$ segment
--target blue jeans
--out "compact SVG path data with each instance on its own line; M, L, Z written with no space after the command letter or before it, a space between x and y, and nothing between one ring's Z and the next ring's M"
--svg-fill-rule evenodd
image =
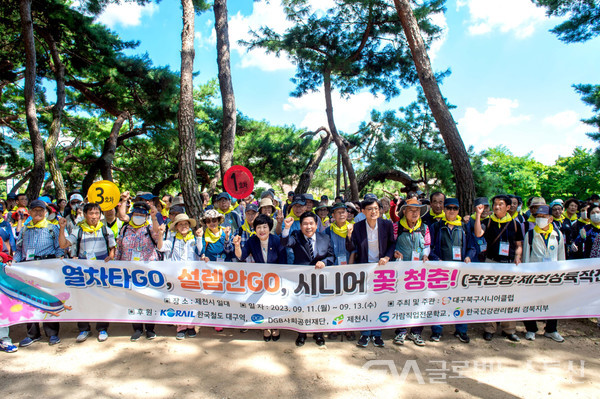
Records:
M415 326L417 327L412 327L410 328L410 332L416 334L421 334L424 327L422 326ZM396 329L395 332L397 334L402 333L406 334L408 331L408 329L406 328L398 328L400 329Z
M382 330L368 330L364 331L361 331L361 335L363 335L375 337L381 337L382 333Z
M466 324L455 324L455 330L459 333L466 333L468 325ZM432 333L442 334L442 325L432 325L431 327Z

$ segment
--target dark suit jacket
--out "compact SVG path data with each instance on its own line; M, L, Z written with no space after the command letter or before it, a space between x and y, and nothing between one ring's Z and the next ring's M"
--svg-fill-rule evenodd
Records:
M281 243L278 236L271 234L269 236L267 257L266 262L263 258L263 255L261 247L260 240L257 235L252 235L246 242L242 250L242 256L240 260L241 262L245 261L248 256L251 255L256 263L265 263L286 264L287 260L285 248Z
M303 234L300 230L295 230L288 235L288 236L281 239L282 245L292 249L294 253L294 264L303 265L314 265L319 261L324 262L326 266L333 265L335 261L333 245L329 236L323 233L316 232L313 237L316 239L316 248L313 259L311 259L308 247L308 243Z
M346 248L350 253L356 250L357 254L355 259L355 263L368 263L368 249L367 226L367 220L363 220L356 223L350 240L346 239ZM377 220L378 228L378 234L379 252L378 259L388 256L392 261L396 243L394 239L393 228L393 224L391 221L380 218Z

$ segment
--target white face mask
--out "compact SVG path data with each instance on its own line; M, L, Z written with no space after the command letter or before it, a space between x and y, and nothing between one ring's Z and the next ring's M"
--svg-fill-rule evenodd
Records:
M582 216L579 216L583 219L587 219L587 211L582 211L580 215Z
M600 214L596 213L590 215L590 219L592 222L597 224L600 223Z
M536 225L540 228L544 228L549 225L549 220L546 218L536 218L535 221L536 221Z
M56 213L51 213L47 215L47 220L52 221L56 219Z
M133 216L132 219L133 224L137 225L135 226L140 226L144 224L146 221L146 217L142 216Z
M517 210L517 212L521 212L522 208L522 205L518 205Z

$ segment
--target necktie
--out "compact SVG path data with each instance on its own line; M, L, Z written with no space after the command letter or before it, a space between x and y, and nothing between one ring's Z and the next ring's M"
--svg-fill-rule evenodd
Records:
M314 258L313 243L312 244L313 239L312 237L310 238L308 238L308 247L309 253L311 260Z

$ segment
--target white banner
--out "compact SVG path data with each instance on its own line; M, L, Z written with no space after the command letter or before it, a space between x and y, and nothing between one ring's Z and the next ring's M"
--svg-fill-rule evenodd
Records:
M600 313L600 261L596 259L515 265L507 264L439 262L391 262L384 266L365 264L326 267L320 271L308 266L247 263L189 262L134 262L56 259L13 264L0 271L0 327L32 321L64 321L153 322L167 324L187 324L218 327L253 328L279 328L300 331L336 331L382 329L423 325L468 323L492 321L598 317Z

